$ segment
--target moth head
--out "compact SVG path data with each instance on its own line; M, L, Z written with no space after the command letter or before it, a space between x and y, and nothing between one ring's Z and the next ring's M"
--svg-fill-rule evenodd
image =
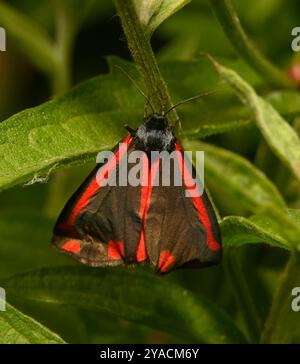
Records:
M145 124L147 131L156 130L164 130L168 127L168 123L166 118L164 115L156 114L155 113L146 117Z

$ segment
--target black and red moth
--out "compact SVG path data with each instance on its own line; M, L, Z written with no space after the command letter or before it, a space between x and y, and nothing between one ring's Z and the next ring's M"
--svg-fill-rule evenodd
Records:
M181 145L173 132L173 127L169 126L166 116L153 114L145 118L144 122L135 130L129 128L129 133L122 142L113 149L115 160L114 164L109 160L97 166L70 199L61 213L55 226L52 244L61 251L70 255L81 262L90 266L115 266L125 264L136 264L148 261L160 273L165 273L180 267L188 267L201 268L218 263L221 258L221 241L217 220L211 204L205 192L197 197L186 197L185 193L186 189L185 183L187 170ZM126 151L127 155L136 150L144 151L146 156L142 168L148 170L148 182L139 186L102 186L96 178L97 172L102 167L102 177L106 178L112 173L120 173L120 163ZM150 162L149 153L153 151L176 151L177 160L183 179L183 186L169 186L153 185L153 178L159 171L161 167L160 159Z

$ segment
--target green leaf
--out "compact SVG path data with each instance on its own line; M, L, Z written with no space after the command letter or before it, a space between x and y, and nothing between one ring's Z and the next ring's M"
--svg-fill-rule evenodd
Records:
M228 132L234 130L245 128L251 125L251 121L249 120L235 120L233 119L228 121L224 120L219 122L217 118L213 124L208 124L204 123L204 125L199 126L195 128L188 130L184 132L184 135L192 139L200 139L205 138L209 136Z
M133 96L124 86L120 87L120 82L109 76L101 76L80 85L64 96L31 109L26 110L13 116L0 124L0 190L18 184L30 181L35 182L55 169L65 165L71 165L88 160L101 149L110 149L125 133L124 124L129 123L134 126L141 118L142 113L132 109L138 102L135 101L142 98L135 92Z
M55 50L50 39L44 30L40 26L27 16L20 13L17 10L6 3L0 0L0 23L7 31L9 37L12 37L26 55L31 61L34 64L43 71L52 74L57 66L57 61L55 55Z
M249 218L245 218L240 216L229 216L224 218L221 223L222 239L225 246L239 246L244 244L261 243L266 243L273 246L287 249L291 249L290 241L293 240L297 241L299 235L293 236L291 230L285 223L285 221L281 221L281 224L276 223L272 218L272 214L268 215L254 215ZM293 224L295 231L298 225L300 228L300 210L290 209L286 211L288 215L284 220L289 219L288 223ZM286 226L283 230L282 226Z
M64 165L73 165L79 162L90 160L92 156L102 149L111 149L117 140L125 134L122 120L126 120L135 119L132 113L128 114L119 112L111 113L88 114L63 120L61 123L53 123L38 125L43 120L40 113L38 119L33 118L38 110L41 114L45 109L47 110L47 118L51 117L49 116L47 108L42 108L32 111L33 119L28 122L28 112L24 116L26 121L22 123L23 119L21 115L15 118L6 124L3 123L0 128L3 132L1 140L9 139L9 143L4 141L0 146L0 153L1 157L0 168L1 172L0 181L0 190L8 187L25 182L31 183L40 182L46 179L50 172ZM8 130L3 130L7 126ZM14 144L14 150L11 149ZM119 120L118 124L115 120Z
M134 0L136 8L139 18L141 22L145 27L148 33L152 34L160 24L191 1L192 0Z
M50 344L65 343L59 336L55 334L45 327L30 317L25 315L10 305L11 304L6 303L6 311L0 312L0 344Z
M283 199L277 189L269 179L259 170L252 164L244 158L234 153L224 149L198 141L186 140L184 142L186 150L205 151L205 176L209 186L211 181L220 185L226 191L230 192L230 195L234 195L237 200L253 212L257 212L261 209L273 206L282 209L286 207Z
M225 217L221 223L222 239L224 246L232 246L237 247L245 244L260 243L266 243L273 246L288 249L289 245L288 241L281 236L278 231L270 229L269 224L266 224L265 221L258 218L254 221L240 216L228 216L230 217Z
M214 303L204 297L197 299L189 292L167 279L151 274L142 273L138 270L129 270L128 268L96 269L85 267L63 267L52 269L44 269L16 276L1 282L10 297L17 297L23 299L60 304L75 305L87 309L100 311L104 314L108 312L127 320L151 327L194 342L221 343L245 342L245 338L223 311L216 307Z
M300 180L300 142L299 138L294 130L280 115L270 104L256 94L255 90L236 73L233 70L226 68L215 61L211 58L212 62L223 79L230 84L238 96L249 108L252 113L257 126L260 130L270 147L279 158L294 174Z

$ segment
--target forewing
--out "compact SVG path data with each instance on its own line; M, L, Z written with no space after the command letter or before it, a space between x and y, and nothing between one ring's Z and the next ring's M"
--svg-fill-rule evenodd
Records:
M55 247L79 260L83 263L93 266L117 265L136 262L136 257L141 231L140 205L141 187L123 186L99 185L99 178L110 178L112 173L116 173L116 181L119 181L119 174L123 173L120 161L127 163L127 156L132 150L131 136L124 139L121 147L114 148L115 158L115 164L109 162L97 166L71 198L63 210L55 226L52 242ZM102 174L99 176L99 168L102 168Z
M176 158L174 158L174 163L170 162L170 174L171 180L170 186L163 186L160 180L159 186L153 186L152 188L149 206L147 213L147 218L144 226L147 250L150 261L156 268L159 272L164 273L173 269L185 266L200 268L218 263L221 257L221 240L217 220L210 202L205 192L197 197L187 197L186 194L191 195L187 186L189 178L187 166L183 158L183 152L178 142L176 145ZM179 186L174 185L172 178L177 167L177 173L182 175L183 185ZM160 179L163 173L163 166L161 162L159 171ZM195 171L193 168L193 174L195 177Z

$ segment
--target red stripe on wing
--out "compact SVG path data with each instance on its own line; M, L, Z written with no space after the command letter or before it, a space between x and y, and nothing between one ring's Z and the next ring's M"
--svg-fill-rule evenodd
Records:
M137 262L141 262L146 260L148 258L147 254L145 236L145 225L150 204L153 183L156 177L160 161L158 158L152 165L149 171L149 162L148 157L144 153L143 160L142 180L141 197L141 201L139 215L142 221L141 232L140 238L137 249L136 258Z
M147 260L148 256L147 255L146 245L144 228L142 227L140 238L138 245L137 251L136 254L136 258L137 262L142 262L146 260Z
M199 219L204 225L206 229L207 233L207 243L209 248L213 251L218 251L221 247L218 241L215 239L211 224L210 218L206 207L201 196L191 196L192 200L195 207L198 213ZM184 182L186 185L187 189L193 190L196 186L195 182L194 182L189 170L184 161L184 159L182 156L182 148L179 142L177 140L176 144L176 148L178 160Z
M109 175L120 161L127 150L130 144L132 139L131 135L128 135L123 141L121 146L115 154L115 159L108 161L103 170L101 176L96 176L91 182L85 191L80 198L76 203L71 213L68 218L67 222L62 225L72 226L75 220L78 215L88 204L92 196L100 189L101 181L108 178Z

